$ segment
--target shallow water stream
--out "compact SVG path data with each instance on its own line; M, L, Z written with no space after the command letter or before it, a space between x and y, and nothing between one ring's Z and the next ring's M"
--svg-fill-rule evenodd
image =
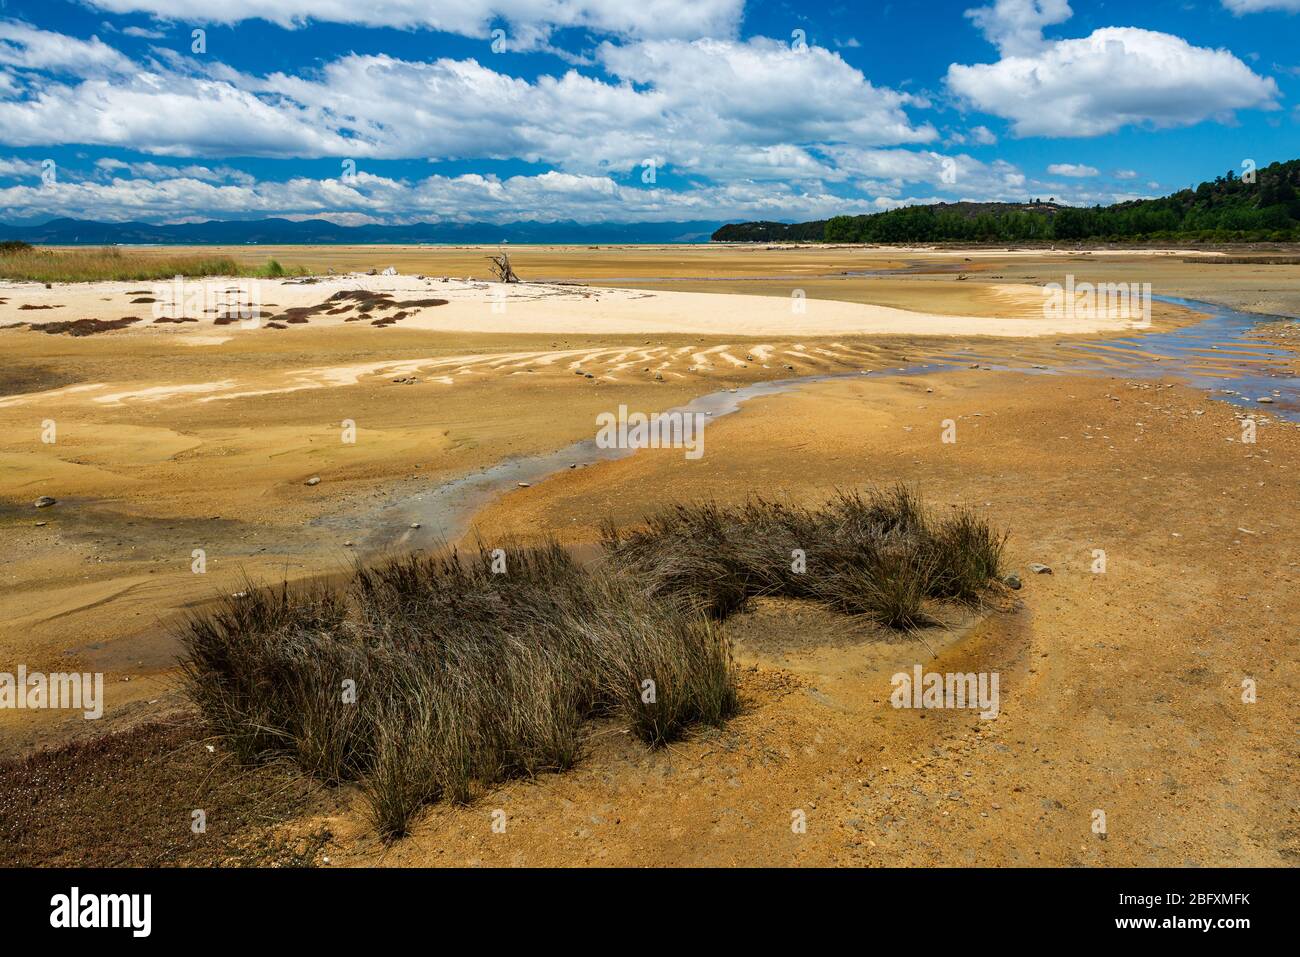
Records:
M737 412L749 399L788 392L809 384L839 379L922 375L965 368L1043 375L1100 374L1130 379L1172 378L1212 392L1214 398L1256 410L1260 414L1300 422L1300 382L1289 353L1248 335L1261 322L1294 320L1242 312L1219 305L1170 297L1153 297L1162 302L1183 306L1208 315L1203 321L1174 330L1086 341L1028 342L1015 357L984 355L971 348L929 356L926 361L898 367L772 380L706 394L668 412L703 413L711 419ZM468 531L473 515L499 495L524 484L533 485L558 472L632 455L635 450L599 448L594 437L553 452L511 459L410 495L399 495L358 519L321 519L319 523L369 529L356 543L365 551L402 550L456 541ZM1260 396L1273 400L1267 404L1258 403Z

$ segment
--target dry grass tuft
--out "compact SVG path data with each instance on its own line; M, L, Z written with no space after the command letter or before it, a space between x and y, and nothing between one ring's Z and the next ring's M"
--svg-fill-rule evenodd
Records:
M388 839L403 835L420 807L436 800L467 802L481 789L508 777L563 770L581 758L584 722L595 717L615 718L651 747L670 741L696 723L719 725L739 710L731 650L717 623L754 596L772 594L815 600L845 614L864 615L895 629L927 624L926 605L940 600L976 603L997 575L1004 537L966 510L935 520L911 490L901 487L866 494L844 493L814 509L757 499L740 506L686 505L662 511L631 532L604 530L605 562L583 567L554 542L540 547L403 557L356 570L347 587L252 588L183 625L183 670L191 697L239 758L290 755L307 772L326 782L357 781L372 823Z
M817 600L847 614L863 615L892 628L910 628L927 623L926 602L953 600L974 606L998 576L1005 536L966 508L941 519L931 515L911 488L897 486L865 493L842 492L815 509L757 498L739 506L723 507L713 503L679 505L649 517L641 528L625 534L611 527L604 530L604 543L614 560L646 581L652 594L675 598L714 617L725 617L753 596L772 595Z
M169 280L177 276L192 278L211 276L252 277L272 278L287 275L303 275L306 271L301 268L289 271L274 260L255 268L243 267L230 257L195 255L163 255L114 247L45 249L20 245L0 249L0 279L58 283L101 281Z
M492 552L402 558L357 571L348 589L247 589L243 597L227 599L214 613L189 620L181 635L187 651L182 666L190 695L234 751L245 759L285 753L325 781L357 780L373 823L386 838L401 836L420 807L434 800L469 801L479 788L506 778L569 768L582 753L582 724L594 715L615 717L653 747L678 736L694 722L722 723L738 706L729 646L710 624L677 604L652 599L630 578L611 568L585 569L554 544L534 549L505 549L505 574L494 573Z

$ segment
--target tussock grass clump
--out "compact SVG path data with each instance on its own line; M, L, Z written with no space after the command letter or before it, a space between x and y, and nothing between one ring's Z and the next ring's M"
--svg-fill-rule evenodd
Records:
M272 278L307 273L302 269L288 270L274 260L257 267L242 266L231 257L199 254L170 254L112 247L94 248L39 248L25 244L0 249L0 278L6 279L55 283L99 281L169 280L178 275L190 278L209 276L253 277Z
M990 582L1002 577L1002 556L1007 536L1005 531L997 531L968 508L962 508L931 526L928 538L929 553L933 562L929 593L938 597L951 598L969 604L975 604Z
M715 628L681 604L654 599L632 578L611 567L583 568L555 544L504 550L504 573L491 552L408 557L357 570L346 588L248 590L183 625L183 672L192 698L239 756L290 755L309 773L329 782L357 780L371 821L386 838L401 836L420 807L434 800L469 801L479 787L513 776L570 768L581 757L583 722L600 715L618 719L649 745L663 744L697 722L720 723L737 711L738 700L729 645Z
M563 770L581 758L585 721L599 717L615 719L652 747L668 742L696 723L720 724L739 710L736 676L728 642L718 623L755 596L771 594L814 600L845 614L866 616L890 628L910 629L931 621L926 609L941 600L976 604L998 573L1004 537L966 509L935 519L912 490L900 487L866 493L846 492L815 508L757 499L730 508L711 503L667 508L632 531L604 529L605 561L583 567L558 545L409 556L358 569L344 586L248 588L182 626L183 672L192 698L236 754L245 759L288 754L307 772L326 782L357 781L371 822L386 839L402 835L419 809L432 801L468 802L480 788L513 776Z
M998 576L1005 536L966 508L938 519L925 507L914 490L902 485L868 492L840 492L828 502L812 508L758 498L730 508L711 503L677 506L649 517L642 527L626 533L607 526L602 538L614 561L643 579L652 594L678 600L721 618L754 596L771 595L817 600L847 614L864 615L891 628L910 628L928 623L925 603L942 599L975 605Z
M740 607L754 588L748 577L749 566L740 552L732 524L734 519L730 512L713 503L703 503L696 505L678 505L647 517L644 528L625 536L611 523L602 528L603 543L618 564L648 575L652 594L658 597L672 597L716 619L723 619Z

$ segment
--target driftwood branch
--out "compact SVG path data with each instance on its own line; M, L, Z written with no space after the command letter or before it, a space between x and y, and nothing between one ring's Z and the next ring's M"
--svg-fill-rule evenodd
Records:
M512 267L507 253L503 252L499 255L487 257L492 264L492 270L497 281L505 283L516 283L520 281Z

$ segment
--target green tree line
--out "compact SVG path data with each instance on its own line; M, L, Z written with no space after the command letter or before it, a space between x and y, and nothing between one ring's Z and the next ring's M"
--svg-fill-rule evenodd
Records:
M774 241L798 239L831 242L899 243L949 241L976 242L1175 240L1189 242L1300 241L1300 159L1270 165L1240 177L1232 170L1210 182L1157 199L1129 201L1105 207L1077 208L1034 202L1023 204L959 204L951 206L912 206L874 214L834 217L828 220L802 224L744 223L724 227L713 234L714 241Z

